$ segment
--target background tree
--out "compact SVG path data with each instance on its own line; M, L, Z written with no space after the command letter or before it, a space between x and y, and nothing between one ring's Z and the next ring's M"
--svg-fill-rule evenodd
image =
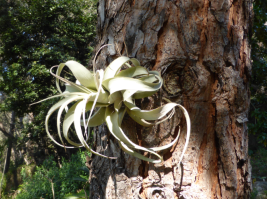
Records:
M251 69L249 35L251 27L252 11L252 5L250 1L163 1L146 0L134 1L120 0L116 2L100 0L98 10L98 44L96 50L103 44L113 44L102 51L97 60L98 68L104 67L121 54L138 58L147 69L160 71L165 81L162 91L151 98L138 102L141 107L149 109L163 103L162 96L166 97L185 106L189 112L192 123L192 132L188 149L184 158L182 170L178 169L178 160L185 142L185 122L179 111L174 118L164 124L151 128L144 128L136 124L129 118L123 122L124 130L132 140L145 146L156 146L168 143L177 135L179 124L182 128L181 135L177 145L164 154L164 162L160 164L149 164L125 154L117 147L117 143L110 136L108 140L108 131L104 126L96 130L96 150L106 155L119 157L115 162L95 156L92 162L92 176L90 190L91 198L151 198L155 197L170 198L248 198L251 190L251 177L248 150L248 134L247 123L249 103L250 99L248 82L251 77Z
M4 138L1 144L3 151L7 150L7 158L5 162L6 153L2 153L1 162L3 168L5 163L5 171L6 175L9 180L9 184L5 191L18 188L18 182L17 175L17 167L25 160L27 164L32 163L40 164L48 156L55 155L57 160L63 156L70 158L70 154L76 150L66 153L63 149L52 144L47 137L44 126L44 122L46 114L45 110L54 103L49 101L33 106L28 105L55 93L54 83L54 78L50 75L49 70L52 66L71 59L76 60L84 64L88 62L91 52L90 42L94 40L95 32L96 12L94 0L85 1L81 0L43 0L39 1L29 0L0 0L0 95L1 99L0 110L0 116L10 115L10 120L0 120L0 136ZM51 124L51 129L55 129L55 125ZM30 117L30 123L26 121Z
M84 64L88 62L91 51L90 42L94 40L96 15L95 8L95 2L92 0L88 1L78 0L42 0L38 1L28 0L13 0L9 1L5 0L0 0L0 41L1 45L0 50L0 78L0 90L6 96L0 106L0 111L8 111L13 113L18 117L22 117L30 113L33 121L22 129L23 136L18 139L23 140L22 145L25 147L24 143L30 140L38 147L37 153L35 156L38 163L41 161L39 157L45 157L45 149L48 150L50 155L59 152L53 145L49 148L48 146L50 142L46 135L44 127L44 120L47 107L51 106L51 101L33 106L28 105L45 98L55 93L54 83L54 78L50 75L49 70L52 66L71 59L74 59ZM17 140L8 138L10 142L16 142ZM64 149L60 149L64 153ZM52 130L54 125L51 125Z
M267 36L266 38L267 28L266 24L267 20L267 3L264 1L259 1L257 0L253 2L254 15L252 37L251 39L252 49L253 68L251 82L251 97L250 116L248 125L250 134L249 139L249 152L251 156L252 172L253 181L262 181L267 175L266 167L267 165L266 156L267 158L267 115L266 96L267 56Z
M265 104L266 100L266 90L267 82L266 80L267 72L266 68L267 64L267 40L266 36L267 32L266 24L267 20L267 6L266 2L262 1L254 1L254 14L253 33L251 41L252 47L253 71L252 75L251 88L252 101L251 102L252 107L251 108L252 117L250 121L250 132L256 135L257 139L257 142L259 142L266 146L267 146L267 122L266 124L267 116L266 112L267 108ZM256 148L252 146L253 149Z

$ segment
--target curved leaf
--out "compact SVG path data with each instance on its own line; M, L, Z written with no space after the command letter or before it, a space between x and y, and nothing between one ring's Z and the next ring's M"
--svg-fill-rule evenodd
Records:
M57 117L57 128L58 134L62 144L64 145L63 142L62 135L61 137L60 122L61 124L60 120L62 113L66 106L72 102L75 101L83 99L83 97L79 96L73 96L71 97L62 104L59 109ZM74 145L73 142L72 145Z
M104 80L106 80L112 78L116 75L118 71L124 64L130 60L130 58L123 56L120 57L116 59L112 62L109 65L105 70L104 76Z
M71 60L72 61L68 61L64 64L60 64L57 71L56 75L59 76L64 66L66 66L70 69L77 80L84 86L88 88L90 88L96 90L96 85L94 80L94 76L93 75L89 70L79 63L75 61ZM58 85L58 78L56 82Z
M66 98L62 100L61 100L51 107L48 112L45 120L45 128L49 138L56 144L62 147L69 148L75 148L77 147L69 146L65 146L57 142L52 136L49 131L48 124L49 119L50 117L53 113L55 111L61 107L61 105L62 105L72 97L67 97L69 98Z
M115 77L134 77L142 75L142 76L145 75L149 75L149 72L144 67L138 66L136 67L134 67L128 68L119 72L116 76L115 74Z
M117 91L126 90L131 90L148 91L155 91L161 88L162 84L162 82L156 83L150 83L137 79L135 79L127 77L117 77L103 81L103 84L104 86L111 94Z
M148 152L157 156L160 160L157 161L161 162L162 161L162 157L150 149L148 149L144 147L138 145L133 142L125 135L120 126L119 123L118 113L111 108L112 107L107 107L106 112L106 123L112 135L120 142L124 149L126 153L128 153L140 158L147 159L147 161L154 162L156 161L151 159L147 158L140 154L136 152L129 148L132 148L143 151Z
M158 159L160 160L156 160L149 158L148 158L139 153L134 151L127 146L127 145L122 142L119 142L119 144L123 151L129 154L142 160L154 163L161 163L163 160L163 158L157 154L156 153L152 153L155 155L160 158Z
M56 81L57 86L58 90L62 93L62 92L59 86L59 80L60 80L74 87L80 91L81 92L88 93L88 94L93 92L97 92L93 90L89 90L91 89L84 87L86 86L79 85L68 80L60 76L57 76L59 75L53 73L52 70L54 68L59 66L55 66L50 69L50 73L57 78Z
M158 108L151 110L133 110L132 113L133 114L136 116L145 120L158 120L162 118L168 114L171 110L177 106L179 105L175 103L168 103Z
M80 121L83 110L84 107L86 102L84 101L82 101L77 104L77 105L74 112L74 126L78 137L81 143L87 150L96 155L107 158L112 159L116 159L116 157L110 157L106 156L94 151L90 147L87 143L83 136L81 128L81 124Z
M69 131L70 128L74 121L74 112L79 102L78 100L70 109L69 109L64 118L63 125L63 134L66 140L71 144L75 146L79 146L82 144L76 143L70 140L68 135ZM98 126L104 123L105 121L105 105L97 103L96 106L97 107L101 107L91 118L88 124L88 127L93 127ZM87 111L91 110L93 102L89 102L91 103L87 103L86 107L86 111ZM81 120L81 125L83 125L83 120Z

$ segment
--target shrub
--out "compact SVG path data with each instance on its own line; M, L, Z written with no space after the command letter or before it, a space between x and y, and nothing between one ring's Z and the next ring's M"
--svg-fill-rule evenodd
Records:
M55 198L63 198L66 194L70 193L74 193L83 188L85 182L75 180L75 178L80 177L84 179L88 179L87 173L81 169L84 165L85 161L85 153L80 151L76 154L72 155L70 161L63 160L61 169L58 167L56 163L53 159L53 157L47 158L41 166L36 168L35 174L31 177L26 173L25 169L22 169L21 174L22 175L23 183L20 187L19 193L15 199L44 198L53 198L52 187L52 182L54 188Z
M267 163L267 149L263 148L259 148L256 152L256 153L252 155L251 159L252 171L252 175L253 179L259 180L261 181L267 177L267 169L266 171Z

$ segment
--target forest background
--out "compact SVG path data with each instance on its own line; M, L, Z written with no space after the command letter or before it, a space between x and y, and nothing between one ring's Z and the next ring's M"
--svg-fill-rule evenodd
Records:
M0 0L0 128L0 176L1 184L0 193L4 199L15 195L19 198L28 198L26 193L45 198L61 198L69 193L75 193L80 190L86 190L88 175L85 165L86 153L80 150L65 150L51 142L46 133L44 123L47 110L57 99L30 106L30 104L52 95L56 94L55 80L50 74L49 70L53 66L68 60L75 60L90 68L96 35L97 11L97 0L40 0L36 1L30 0ZM250 82L251 92L251 98L250 115L248 123L250 135L249 151L251 158L253 181L263 181L267 176L267 107L266 103L267 81L267 1L255 0L253 4L254 13L253 28L249 35L252 48L253 70ZM51 132L56 132L55 125L51 122ZM69 76L68 70L64 75ZM86 196L86 191L81 193Z

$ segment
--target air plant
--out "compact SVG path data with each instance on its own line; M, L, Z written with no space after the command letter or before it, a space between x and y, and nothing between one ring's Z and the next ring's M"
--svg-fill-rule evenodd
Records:
M163 80L159 72L155 71L149 71L140 65L138 59L121 56L110 63L108 67L104 70L102 69L95 71L95 59L92 72L76 61L68 61L57 66L52 67L50 71L52 75L56 77L56 86L60 94L45 99L45 100L57 97L63 97L60 101L53 105L48 112L46 117L45 124L46 131L49 137L58 145L67 148L84 147L92 153L107 158L111 158L92 150L88 144L89 134L89 127L97 127L105 122L111 134L117 139L120 146L125 152L143 160L155 163L160 163L164 159L156 152L169 148L177 142L180 133L180 129L177 136L171 143L164 146L149 148L143 147L136 144L129 139L122 130L121 125L123 118L126 113L135 121L141 125L147 127L159 124L165 121L174 115L176 105L182 110L185 116L187 125L187 133L186 142L180 158L180 163L184 154L188 144L190 133L190 118L185 108L179 104L173 103L166 99L169 103L152 110L142 110L135 105L135 100L150 96L156 93L162 86ZM50 116L58 109L57 118L57 129L59 137L61 143L55 140L49 132L48 123ZM68 67L76 79L75 83L68 80L60 76L64 66ZM75 130L80 143L75 142L69 138L70 127L74 123ZM66 113L63 120L62 128L63 136L71 146L66 146L63 141L60 122L62 114L65 109ZM152 159L142 155L139 151L149 152L159 159ZM62 92L59 84L59 80L65 83L65 90ZM56 74L52 72L53 68L57 68ZM85 114L88 113L89 117L87 119ZM67 107L71 104L70 108ZM84 130L83 134L82 125Z

